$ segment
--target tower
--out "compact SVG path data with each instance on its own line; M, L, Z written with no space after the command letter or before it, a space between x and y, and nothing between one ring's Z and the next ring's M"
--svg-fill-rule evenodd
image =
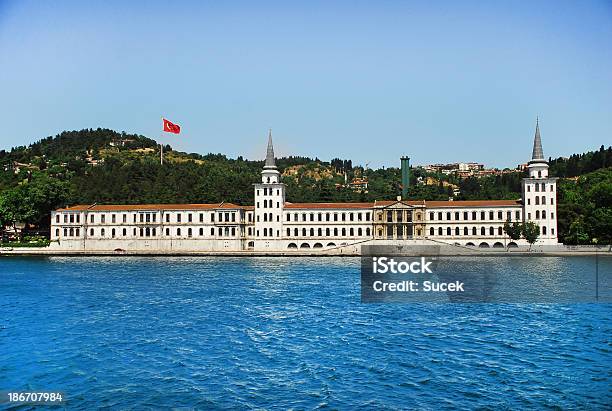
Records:
M556 182L557 178L548 176L549 167L547 162L544 157L539 126L539 121L537 118L532 154L532 158L528 164L528 177L523 179L522 183L523 221L532 221L538 224L540 228L540 236L538 242L542 244L557 244Z
M279 172L276 167L271 133L271 129L268 136L268 143L265 163L261 175L261 183L254 184L255 196L255 250L262 250L273 249L274 240L279 240L282 236L283 216L283 212L285 200L285 186L281 181Z

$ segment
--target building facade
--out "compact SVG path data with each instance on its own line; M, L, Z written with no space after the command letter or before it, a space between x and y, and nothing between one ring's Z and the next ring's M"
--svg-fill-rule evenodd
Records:
M524 240L513 241L504 233L503 226L506 221L533 221L540 226L539 245L557 245L556 179L548 176L548 165L543 155L539 126L537 122L531 161L528 165L528 177L522 180L522 199L512 200L451 201L408 201L399 199L392 201L376 201L372 203L293 203L286 201L286 190L275 162L272 139L269 134L265 165L261 173L261 182L254 185L254 206L242 206L229 203L207 204L80 205L54 210L51 216L51 236L54 246L66 250L102 251L199 252L248 251L263 252L320 251L375 242L398 242L425 241L481 248L500 248L525 245Z

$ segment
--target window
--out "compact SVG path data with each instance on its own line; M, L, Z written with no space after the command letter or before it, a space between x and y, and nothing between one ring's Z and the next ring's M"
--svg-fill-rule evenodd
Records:
M103 237L105 234L105 230L103 227L101 230L101 236Z
M494 213L495 212L491 211L489 213L489 220L493 220L494 218Z
M432 212L429 213L429 218L430 220L434 220L434 213Z
M127 214L123 214L122 217L122 221L123 223L127 223Z
M498 227L498 235L501 236L503 235L503 231L502 227Z
M346 221L346 213L342 213L342 221Z
M299 234L298 228L295 228L294 231L294 237L297 237Z
M55 230L55 236L58 237L60 236L60 230L59 228Z
M433 227L431 227L430 230L430 235L433 236L435 231Z
M466 236L470 234L469 233L468 227L464 227L464 231L463 229L464 233L462 233Z
M457 219L457 222L460 218L460 214L459 212L455 212L454 215L456 221Z
M338 214L336 213L334 213L334 221L338 221Z
M310 236L313 237L314 237L315 232L313 227L312 229L311 227L310 232Z
M92 227L90 230L90 236L94 237L92 236L94 236L94 230Z
M550 217L552 219L554 219L554 212L551 212Z
M346 228L342 228L342 236L345 237L346 235Z
M190 224L193 220L192 216L193 217L191 213L189 213L188 216L188 221Z
M451 228L449 227L447 227L447 236L450 236L451 234Z
M539 184L536 183L535 186L535 191L538 192L539 192Z
M545 196L541 196L541 204L544 205L546 204L546 198Z
M314 221L314 213L310 213L310 220L311 222Z
M498 211L498 220L502 220L503 218L503 213L502 211Z
M539 199L540 201L540 199L537 195L535 198L535 205L539 205L540 203Z
M474 227L472 229L472 235L475 236L477 235L477 229L478 228Z
M483 211L481 211L480 215L480 219L484 221L485 219L485 212Z
M192 228L189 228L188 231L188 237L192 237Z
M546 219L546 211L544 210L542 210L542 214L541 215L542 219Z
M320 238L322 235L322 228L318 228L318 232L317 233Z
M442 212L438 212L438 220L442 220Z
M179 212L177 215L177 222L178 222L180 223L182 219L182 216Z
M531 203L530 199L528 197L527 201L527 205L530 205Z
M370 228L366 228L366 236L370 236Z
M370 221L370 214L368 213L365 214L366 218L366 221Z
M302 231L302 236L305 237L307 236L307 232L306 228L303 228Z
M481 236L487 235L486 234L486 232L485 227L481 227Z
M511 220L511 211L507 211L507 220Z
M56 216L56 223L60 223L60 217L58 213Z
M105 216L104 213L101 217L101 223L105 223Z
M554 198L551 198L550 200L550 204L553 205L554 203Z
M547 228L546 226L542 226L542 235L546 235L547 233Z
M494 228L492 227L490 227L489 231L489 235L493 236L494 234Z
M538 210L536 210L535 214L535 218L538 219L540 218L540 211Z
M322 213L318 213L318 221L321 222L322 220Z
M68 222L68 217L65 213L64 215L63 222L66 223Z
M530 190L531 186L529 185L527 185L527 192L528 192L532 191Z
M215 231L214 227L213 226L210 231L212 237L213 235L214 237ZM212 216L214 217L214 213Z
M468 212L463 212L463 218L464 220L468 220Z
M354 228L351 227L349 231L349 236L353 237L354 235Z
M337 237L338 235L338 228L334 228L334 237Z
M123 228L122 232L122 236L124 236L124 238L127 234L127 229L125 228Z
M181 236L181 229L179 228L177 228L176 234L177 236Z
M358 228L358 236L362 236L363 235L362 232L363 234L362 228Z
M64 237L66 237L68 232L67 228L65 228L64 227L63 232Z
M326 228L325 234L328 238L330 235L330 229L328 228Z
M455 235L458 236L460 235L460 231L459 227L456 227L455 230Z
M69 234L72 238L74 235L74 228L70 228L69 230Z
M95 217L92 213L90 216L90 223L94 223L94 219L95 221L94 217Z
M349 215L349 219L350 221L354 221L354 213L350 213Z
M452 213L448 212L446 214L446 220L451 220L451 214Z
M476 220L477 219L477 215L476 211L473 211L472 214L472 220Z
M116 216L117 215L113 214L111 216L111 221L112 223L116 223Z
M442 235L443 234L443 230L440 226L438 229L438 235Z
M113 239L116 235L116 230L113 228L111 232L111 237L113 237Z

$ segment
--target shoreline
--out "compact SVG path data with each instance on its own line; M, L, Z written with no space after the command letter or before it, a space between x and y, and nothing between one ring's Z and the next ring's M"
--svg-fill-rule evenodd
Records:
M281 251L277 252L243 251L212 252L208 251L173 251L169 252L151 251L138 251L122 252L98 250L94 251L60 250L23 248L8 250L0 250L0 257L126 257L182 257L187 256L210 257L361 257L362 253L336 251L330 252ZM443 250L432 256L447 257L533 257L537 256L546 257L559 256L557 257L597 256L612 257L610 246L603 249L571 250L546 250L488 251L475 249L468 252L464 250ZM415 256L422 256L419 252L407 252L396 255Z

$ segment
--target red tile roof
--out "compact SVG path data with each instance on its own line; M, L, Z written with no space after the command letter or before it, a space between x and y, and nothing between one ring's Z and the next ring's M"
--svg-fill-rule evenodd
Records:
M77 205L56 210L59 211L128 211L143 211L176 210L200 210L223 209L239 209L246 208L241 206L230 203L217 203L213 204L148 204L126 205Z
M285 208L290 209L364 209L373 207L374 203L295 203L285 202Z

